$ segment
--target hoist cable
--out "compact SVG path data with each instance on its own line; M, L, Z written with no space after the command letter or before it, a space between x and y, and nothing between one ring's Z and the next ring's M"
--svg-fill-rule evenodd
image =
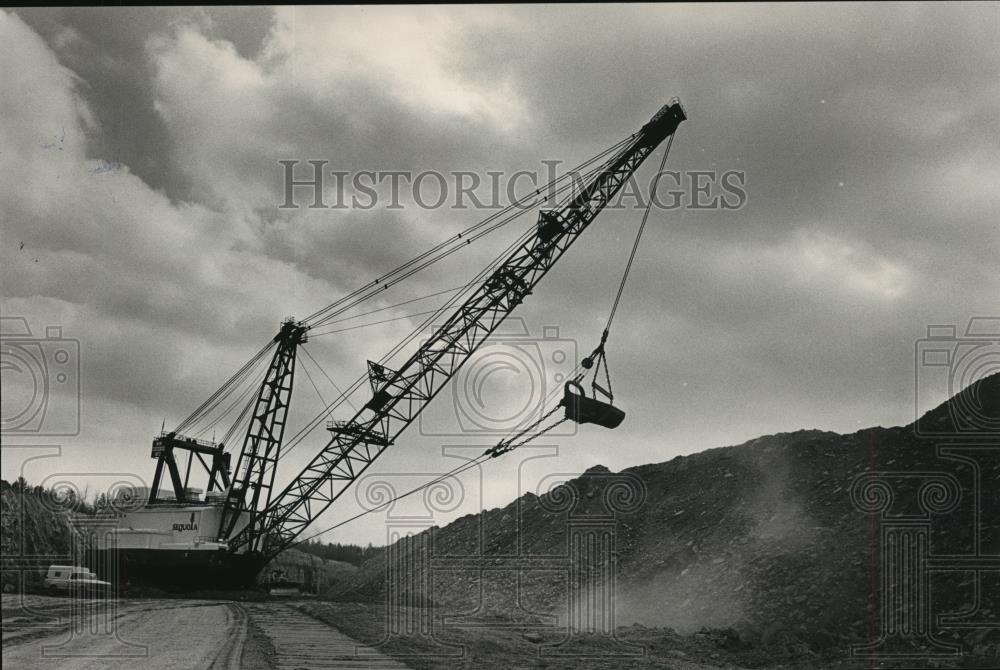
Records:
M243 406L232 426L228 429L224 438L221 443L226 444L234 431L234 427L239 425L250 411L256 404L259 388L266 378L270 365L262 365L258 362L259 372L255 375L250 371L240 383L236 385L225 395L219 398L215 405L218 405L230 396L235 395L234 401L213 419L208 420L209 415L214 411L214 407L207 410L198 421L207 420L207 424L195 431L196 422L186 431L189 436L197 438L224 421L226 417L230 415L234 409L242 403ZM246 386L241 391L240 386ZM266 357L262 361L267 361Z
M370 288L378 287L362 297L316 321L315 325L319 325L367 300L393 285L437 262L513 220L532 208L522 209L486 230L480 230L484 226L539 195L559 182L571 176L577 171L619 148L630 141L632 136L613 145L585 161L575 168L533 191L530 195L518 200L446 241L421 254L379 278L343 297L307 318L308 321L360 295ZM175 432L180 433L188 429L203 418L234 392L234 387L244 380L248 370L254 366L275 343L272 339L176 428ZM463 239L464 243L444 252L415 268L411 267L416 263ZM413 268L388 284L382 282L408 268ZM559 188L552 195L557 194L575 183L571 182ZM470 240L467 234L479 230Z
M252 357L218 389L197 408L183 421L178 425L174 432L180 433L200 419L230 393L234 385L238 384L271 347L273 341L266 345Z
M259 364L274 344L273 339L259 351L249 360L191 414L174 429L174 433L182 433L189 428L193 427L197 422L204 418L220 404L242 384L250 375L255 366Z
M315 417L311 420L292 437L282 455L284 457L303 441L321 422L341 405L364 384L368 377L367 371L352 382L344 392ZM494 261L483 270L422 323L417 326L400 342L377 361L381 365L385 365L391 358L420 334L439 314L459 300L469 289L480 281L485 273L492 270L493 266L499 261ZM530 229L496 258L501 259L528 235L533 233Z
M346 332L363 328L374 326L425 315L438 313L439 309L433 309L399 316L338 329L323 331L316 333L310 332L310 337L314 338L321 336Z
M310 323L324 315L344 302L352 299L368 290L382 285L393 276L452 244L463 241L467 235L480 229L515 208L520 207L540 195L542 191L567 178L572 176L575 172L628 144L635 137L632 135L603 150L560 176L537 188L528 195L518 199L470 227L427 250L380 277L308 316L303 322Z
M512 251L520 246L537 233L533 225L526 230L505 249L499 254L469 282L462 288L460 293L454 296L438 310L443 311L461 299L469 289L493 273ZM396 354L407 344L424 328L431 324L436 317L432 316L414 330L410 337L399 344L385 356L380 362L384 362ZM603 165L590 170L585 176L589 176L603 169ZM556 194L573 186L572 183L558 188ZM572 194L561 201L566 202L571 198ZM520 216L520 213L514 216Z
M446 241L439 244L377 279L345 296L310 316L304 322L308 321L325 313L371 288L380 284L383 280L399 273L451 244L463 239L464 235L480 229L514 207L519 207L531 198L536 198L542 191L572 175L576 171L625 145L636 136L633 134L588 159L575 168L537 189L530 195L518 200ZM221 404L245 378L246 374L275 343L272 339L174 429L175 433L181 433L190 428ZM374 291L362 300L368 300L380 291ZM400 281L414 273L407 273ZM428 263L416 269L427 267ZM463 243L458 249L468 245ZM495 227L486 232L493 232ZM342 309L334 314L342 313ZM431 260L436 262L441 258Z
M304 346L299 347L303 353L307 356L326 378L334 389L341 395L344 393L325 370Z
M533 230L528 230L517 239L490 264L482 270L457 293L424 321L418 325L401 341L376 362L381 365L386 365L389 360L411 342L437 318L442 313L465 295L471 288L477 284L514 248L530 235L534 234ZM284 452L283 456L289 453L328 416L342 404L368 380L367 372L360 376L336 399L293 436Z
M230 444L230 440L234 437L237 431L241 426L252 408L254 403L254 398L252 394L249 399L225 435L221 443L219 444ZM264 381L261 378L261 383Z
M638 230L613 304L605 327L603 339L606 339L621 298L634 260L638 249L641 238L649 216L657 187L665 166L675 134L671 134L664 150L660 165L650 189L650 197L645 210Z
M229 440L233 437L257 403L258 390L266 377L267 370L265 368L260 374L253 384L244 393L241 397L245 399L243 406L236 418L224 436L220 444L230 444ZM234 404L235 405L240 401L239 397Z
M535 430L562 408L563 405L561 401L537 420L516 430L507 440L501 440L496 447L491 448L478 457L416 487L375 506L350 517L293 543L289 548L318 537L360 518L384 508L403 498L410 496L450 477L456 476L491 459L512 451L556 428L568 419L564 417L540 430ZM557 386L546 395L549 402L561 389ZM523 241L519 238L501 255L504 256L518 244ZM495 263L487 267L476 279L492 268ZM575 376L580 368L578 364L571 374ZM413 331L418 332L423 329L426 322ZM473 280L466 288L477 282ZM534 234L529 229L528 234ZM534 434L527 435L530 431ZM458 298L457 294L453 300Z
M398 303L359 314L345 317L327 322L323 325L331 325L347 321L403 306L432 297L442 295L463 289L465 285L452 288L446 289L403 301ZM310 336L316 336L315 332L310 331Z
M326 401L314 380L303 360L302 370L306 373L307 378L317 394L322 404L327 405Z
M568 419L564 417L540 430L535 430L564 406L562 401L537 420L525 426L478 457L410 490L395 496L386 501L295 542L289 546L295 546L336 529L350 522L384 508L401 499L423 490L449 477L453 477L473 467L477 467L488 458L494 458L525 445L532 440L552 430ZM673 138L672 134L665 149L658 172L651 187L650 200L645 211L640 225L609 316L600 347L601 353L595 372L595 382L602 360L607 379L609 395L611 391L610 376L603 350L603 346L619 303L649 215L655 190L663 171ZM436 314L445 309L449 303L455 300L473 284L475 280L466 285L466 288L433 313ZM413 332L418 332L435 317L431 318ZM559 388L555 388L547 395L552 396ZM510 248L519 243L519 239ZM391 351L386 358L392 355Z
M458 475L485 462L489 458L484 455L480 455L474 459L458 466L447 472L406 492L399 494L388 500L354 515L324 529L295 542L286 548L291 548L309 540L334 530L355 520L384 508L403 498L407 497L447 479Z
M426 253L410 261L359 290L339 300L327 309L337 306L335 310L318 319L311 317L307 320L310 328L316 328L329 323L331 319L352 309L425 269L441 261L471 244L514 221L533 209L535 206L513 210L513 206L509 206L500 212L488 217L487 221L492 221L506 211L506 217L471 235L465 235L470 231L479 228L483 225L478 224L443 243L433 250L437 255L430 256ZM609 160L580 175L580 179L585 179L603 170ZM571 181L555 189L551 195L555 196L576 186L576 182ZM536 190L531 197L536 197L543 190L569 175L563 176ZM424 258L429 258L418 265L411 267L413 263ZM389 277L403 269L407 269L402 275ZM463 242L447 249L448 243ZM340 305L345 301L350 301L345 305ZM523 200L516 204L524 204Z
M474 467L478 466L491 459L520 447L562 423L567 419L560 419L559 421L533 436L519 443L510 445L510 447L496 454L491 454L490 450L463 464L457 466L451 470L375 506L367 509L297 541L286 548L291 548L297 545L325 534L360 518L378 511L400 500L432 486L451 477L457 476ZM562 406L558 405L538 421L520 433L540 424Z
M471 280L422 323L415 327L410 334L377 361L381 365L386 365L388 361L410 343L442 313L465 296L467 292L495 270L512 251L537 233L532 225L498 255ZM289 441L280 458L287 455L322 423L322 421L341 405L364 384L368 377L367 373L363 373L336 399L298 431ZM573 186L572 182L558 188L555 193L559 193ZM603 165L592 169L584 177L604 169ZM563 203L569 199L572 195L563 199ZM523 211L514 215L520 216Z
M502 440L495 446L487 450L484 454L494 458L513 450L527 443L553 429L565 421L565 417L541 430L535 431L535 429L546 421L562 407L561 401L536 421L535 421L522 429L512 434L506 439ZM534 430L534 434L526 438L522 441L518 442L523 436Z

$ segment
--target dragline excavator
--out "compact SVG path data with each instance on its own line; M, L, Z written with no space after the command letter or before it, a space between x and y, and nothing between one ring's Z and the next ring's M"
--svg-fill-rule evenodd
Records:
M150 489L133 493L131 507L122 505L110 550L101 565L130 582L157 582L179 587L201 584L238 585L250 582L269 560L294 543L399 437L491 334L528 295L657 147L673 135L687 115L677 99L662 107L641 129L596 157L584 177L556 207L539 211L536 224L442 308L431 323L442 324L395 370L384 361L368 363L367 379L359 380L353 390L368 382L371 393L349 421L328 421L329 441L285 487L275 487L275 474L283 446L299 349L330 313L328 307L305 320L286 319L273 339L175 430L162 433L153 440L152 456L158 461ZM567 382L559 408L566 420L615 428L625 416L613 403L610 386L597 383L596 370L590 398L581 384L583 373ZM334 304L346 310L441 257L491 231L480 224L437 247ZM230 407L245 403L227 437L219 442L202 439L191 427L233 395L238 396ZM581 363L583 368L601 368L608 332L606 328L597 349ZM224 442L244 426L242 446L234 468ZM518 446L527 429L487 451L484 457L495 457ZM207 473L207 491L188 487L193 462ZM164 475L168 475L172 491L163 493ZM503 221L495 214L486 221L492 227ZM254 369L262 371L262 380L255 386ZM242 395L234 392L240 385L250 384ZM181 455L186 451L187 463L183 468Z

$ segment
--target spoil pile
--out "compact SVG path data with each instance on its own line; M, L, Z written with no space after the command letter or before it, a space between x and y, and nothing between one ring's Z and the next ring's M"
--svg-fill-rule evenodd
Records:
M1000 373L983 380L907 427L865 429L848 435L812 430L764 436L737 446L720 448L614 473L597 466L542 498L528 493L505 507L467 516L444 527L430 530L434 556L483 555L488 569L434 570L406 578L416 586L408 602L436 605L438 616L453 613L484 620L539 620L567 613L567 574L511 569L509 557L520 552L520 560L548 556L567 556L572 516L600 511L622 477L642 480L646 499L633 510L616 513L617 584L615 602L616 624L672 628L684 634L733 628L745 640L777 650L838 650L879 638L882 612L881 523L879 515L860 509L857 500L862 475L885 472L894 489L889 515L919 516L938 493L922 488L927 478L916 473L942 473L960 484L959 498L952 508L931 514L933 553L969 555L978 540L981 554L1000 554L1000 450L980 451L978 465L948 456L940 450L975 441L1000 420ZM972 574L955 572L932 575L935 614L972 609L976 599ZM390 550L369 561L337 591L337 599L376 602L385 598L385 559ZM964 641L967 650L1000 654L1000 636L955 628L939 632L943 641ZM405 540L394 548L415 571L425 564L411 556L427 537ZM981 588L1000 597L1000 576L985 575ZM996 622L1000 602L984 602L980 613ZM978 530L974 530L976 468L980 485ZM932 439L917 433L917 427L937 434ZM575 502L559 507L568 492Z

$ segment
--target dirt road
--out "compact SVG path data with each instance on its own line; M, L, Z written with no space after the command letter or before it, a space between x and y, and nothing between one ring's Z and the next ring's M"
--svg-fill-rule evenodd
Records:
M250 617L264 634L270 639L274 647L273 667L277 670L359 670L363 669L382 670L406 670L407 666L381 653L372 647L363 645L330 626L291 605L269 603L247 605Z
M246 603L194 600L74 600L67 597L3 595L3 666L5 670L134 670L292 670L301 668L351 670L361 669L406 670L406 665L362 644L288 603Z
M62 611L59 620L39 625L37 630L26 629L21 635L5 640L2 655L3 667L9 670L134 670L236 670L246 631L247 617L242 607L234 604L211 602L147 601L123 604L98 601L84 601Z

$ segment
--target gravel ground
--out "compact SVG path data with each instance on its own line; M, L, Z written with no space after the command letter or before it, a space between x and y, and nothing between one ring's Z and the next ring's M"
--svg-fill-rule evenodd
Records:
M379 670L407 670L407 666L372 648L363 645L322 621L290 604L276 603L254 603L246 606L250 619L261 633L270 641L273 651L269 658L274 670L358 670L362 669Z
M19 611L5 598L3 605L5 636L2 655L3 667L10 670L42 668L49 670L134 670L234 670L239 667L247 629L246 611L234 604L213 602L155 601L126 602L108 601L86 601L71 603L68 599L29 597Z
M68 598L3 596L3 669L108 670L301 670L410 667L419 670L508 670L512 668L544 668L548 670L621 670L628 669L725 670L780 668L787 670L866 670L870 668L945 667L995 668L1000 666L971 657L938 664L906 662L875 664L834 654L818 656L807 649L761 647L743 640L733 629L715 629L684 636L668 628L649 628L637 625L619 627L614 638L588 634L567 640L565 629L521 621L499 619L476 626L444 625L435 617L434 634L387 636L384 606L362 603L340 603L303 599L295 601L243 602L237 600L153 599L72 602ZM413 609L406 618L415 621L427 613Z

